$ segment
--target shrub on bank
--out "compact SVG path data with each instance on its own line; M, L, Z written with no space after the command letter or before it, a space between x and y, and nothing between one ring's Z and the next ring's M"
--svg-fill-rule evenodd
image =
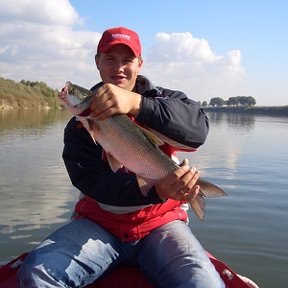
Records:
M42 82L34 82L22 80L19 82L15 82L14 80L6 79L0 77L0 109L27 109L36 108L40 109L55 108L59 108L60 105L58 100L58 96L59 90L50 88L46 83Z

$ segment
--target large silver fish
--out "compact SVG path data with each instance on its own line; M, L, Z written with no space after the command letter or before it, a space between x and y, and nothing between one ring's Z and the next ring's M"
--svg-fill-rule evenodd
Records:
M93 118L89 116L89 108L91 104L93 93L91 91L71 83L67 81L59 96L66 107L71 111L73 115L78 116L94 140L102 146L106 153L110 167L115 172L123 166L136 174L142 192L147 191L160 180L180 166L157 147L166 142L173 145L173 141L155 131L148 130L141 127L134 122L126 115L116 115L101 121L97 121ZM199 219L204 220L205 210L205 204L204 197L215 197L227 195L221 188L201 178L196 182L200 187L200 191L196 198L193 199L190 204Z

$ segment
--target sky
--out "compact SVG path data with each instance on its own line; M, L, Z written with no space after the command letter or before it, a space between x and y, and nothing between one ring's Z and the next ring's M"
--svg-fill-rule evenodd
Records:
M185 92L188 97L196 101L208 101L216 96L228 101L229 97L244 96L251 96L255 98L257 106L273 106L288 105L288 0L243 0L239 1L223 0L180 0L176 1L168 0L123 1L113 0L107 1L87 0L0 0L0 77L15 80L43 81L53 88L60 90L68 80L88 89L100 80L94 61L94 57L99 39L105 29L118 26L123 26L135 30L141 39L144 63L140 73L146 76L156 85Z

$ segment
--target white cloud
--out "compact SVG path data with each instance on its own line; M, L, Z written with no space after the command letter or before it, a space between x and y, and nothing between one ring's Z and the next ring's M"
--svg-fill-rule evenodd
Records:
M95 32L76 30L72 26L80 21L80 17L67 0L49 0L13 1L9 0L0 2L0 14L1 18L0 22L0 76L7 78L17 80L43 81L55 88L61 88L65 81L82 78L85 80L82 85L92 85L94 82L88 82L89 76L96 74L96 68L93 60L100 34Z
M80 20L79 16L73 7L68 0L51 0L47 1L39 0L2 0L0 3L0 19L6 21L10 21L27 22L43 24L71 25Z
M0 1L0 76L19 81L23 79L33 81L43 81L52 87L60 89L67 80L77 83L86 87L90 87L100 79L94 63L94 56L101 33L75 29L82 20L68 0L24 0L20 1L12 0ZM229 86L233 97L235 93L235 84L244 76L244 71L241 65L241 51L229 51L224 55L218 55L214 53L207 40L193 37L191 33L157 33L154 42L144 53L144 60L143 73L153 80L155 84L182 90L197 100L208 100L212 97L226 97Z
M203 39L192 38L194 37L190 33L186 32L187 33L173 33L169 34L165 33L160 33L156 34L155 39L155 44L150 48L149 52L148 57L157 62L164 60L168 60L168 61L173 59L177 61L185 61L188 59L195 61L204 61L206 62L215 61L217 57L211 50L207 41Z
M244 70L241 64L241 52L238 50L227 51L226 55L216 55L211 49L207 40L203 39L194 38L191 33L172 33L171 34L161 33L156 34L155 38L155 42L148 51L143 70L149 75L153 75L153 78L162 85L177 89L185 90L189 94L197 96L196 100L208 100L212 97L223 97L217 93L225 93L239 82L244 76Z

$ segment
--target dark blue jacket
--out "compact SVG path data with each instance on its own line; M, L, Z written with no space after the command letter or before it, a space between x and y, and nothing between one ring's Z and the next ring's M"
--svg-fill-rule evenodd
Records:
M90 135L76 118L77 117L73 117L66 126L64 134L64 144L63 157L68 173L73 184L76 187L84 194L104 204L119 206L128 206L156 204L161 202L153 188L145 198L141 193L135 175L130 173L112 172L106 161L103 161L103 149L99 144L95 145ZM175 141L191 148L197 148L204 143L209 129L208 118L196 102L190 99L182 92L154 86L146 77L138 75L136 86L136 92L143 96L140 112L136 120L140 123L162 133L166 136ZM99 83L90 90L98 89L96 88L103 83Z

